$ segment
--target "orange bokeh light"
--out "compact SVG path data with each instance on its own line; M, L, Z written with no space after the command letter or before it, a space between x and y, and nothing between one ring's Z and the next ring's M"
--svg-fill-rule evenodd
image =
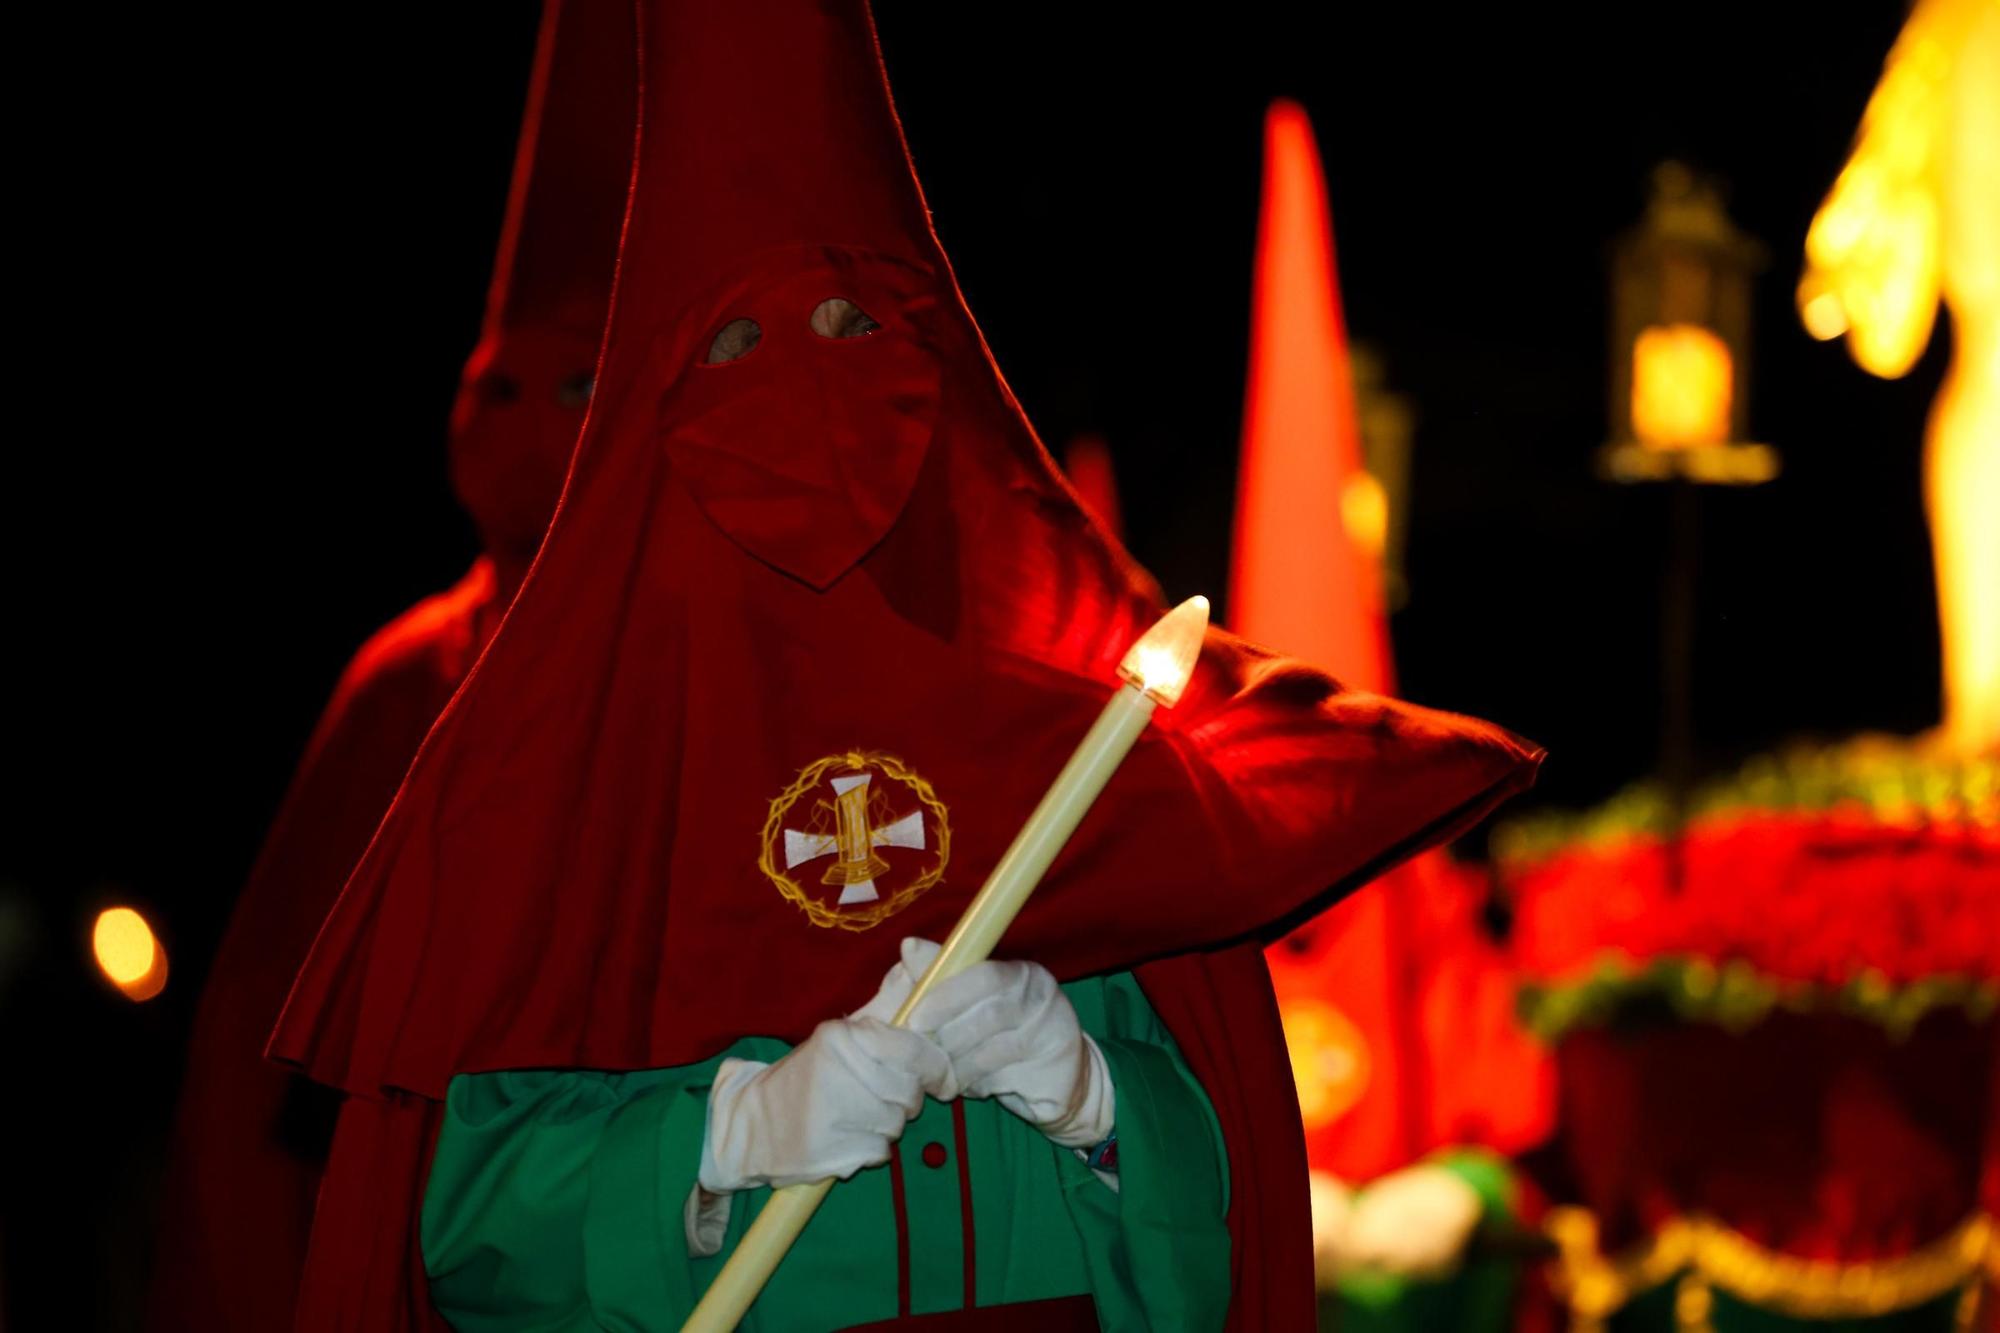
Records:
M114 907L99 913L93 929L92 944L97 963L107 978L126 996L136 1001L150 1000L164 989L167 973L166 955L146 920L136 911L127 907Z
M1357 1103L1369 1084L1372 1068L1367 1042L1356 1025L1335 1006L1317 999L1297 999L1281 1005L1281 1019L1304 1125L1310 1131L1332 1123Z
M1641 331L1634 345L1631 407L1633 435L1648 448L1668 450L1728 441L1733 397L1733 363L1728 346L1715 332L1692 323L1652 326Z
M1343 527L1349 536L1369 559L1379 564L1386 549L1390 517L1388 495L1381 482L1368 471L1355 471L1343 485L1340 494L1340 512Z

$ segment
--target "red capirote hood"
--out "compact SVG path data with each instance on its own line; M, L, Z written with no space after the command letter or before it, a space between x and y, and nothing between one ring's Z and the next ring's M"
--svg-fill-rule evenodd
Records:
M630 4L616 0L546 0L505 213L479 341L467 362L453 410L450 433L452 480L460 500L474 516L485 546L500 564L507 592L532 559L555 507L592 391L633 164L637 69Z
M1163 609L1151 582L1079 510L995 369L928 223L861 0L641 5L641 142L597 391L553 526L506 622L430 736L314 949L274 1039L273 1053L358 1094L398 1088L436 1097L455 1073L523 1066L633 1068L693 1062L752 1032L792 1039L866 999L907 933L943 937L1111 693L1117 659ZM1345 689L1317 669L1212 632L1188 694L1142 739L1002 945L1072 978L1257 936L1461 826L1531 779L1540 752L1493 726ZM812 316L835 298L868 315L821 327Z

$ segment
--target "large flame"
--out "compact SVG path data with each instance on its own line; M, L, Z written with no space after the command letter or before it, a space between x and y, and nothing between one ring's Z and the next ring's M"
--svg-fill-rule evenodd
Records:
M1859 365L1889 378L1906 373L1927 343L1940 297L1953 316L1953 360L1929 421L1925 464L1926 494L1934 547L1944 662L1944 737L1956 749L1973 752L2000 748L2000 520L2000 347L2000 57L2000 5L1991 0L1918 0L1867 106L1855 148L1810 228L1799 294L1801 316L1815 337L1845 336Z

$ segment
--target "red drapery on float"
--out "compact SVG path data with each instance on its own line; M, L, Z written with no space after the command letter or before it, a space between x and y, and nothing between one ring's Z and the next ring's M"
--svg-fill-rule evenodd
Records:
M1966 1290L1992 1262L1993 1149L2000 1124L2000 814L1989 759L1955 765L1898 742L1864 741L1756 761L1736 784L1717 784L1673 849L1659 830L1604 814L1523 842L1509 876L1521 904L1516 927L1533 1025L1559 1043L1564 1157L1575 1195L1590 1220L1565 1245L1571 1285L1603 1256L1667 1255L1657 1283L1684 1271L1749 1305L1797 1316L1849 1318L1909 1311Z

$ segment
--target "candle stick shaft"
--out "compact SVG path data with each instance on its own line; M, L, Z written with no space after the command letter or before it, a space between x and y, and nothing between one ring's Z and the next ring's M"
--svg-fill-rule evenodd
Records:
M931 986L989 957L1049 867L1143 731L1157 706L1151 697L1128 685L1117 691L999 861L942 946L939 954L896 1014L894 1022L902 1025Z
M736 1327L835 1183L832 1178L775 1189L682 1327L682 1333L728 1333Z
M920 1000L936 983L988 958L1040 880L1145 728L1156 707L1154 699L1129 684L1116 692L1002 857L892 1021L904 1026ZM828 1180L776 1189L682 1327L682 1333L726 1333L735 1328L835 1182Z

